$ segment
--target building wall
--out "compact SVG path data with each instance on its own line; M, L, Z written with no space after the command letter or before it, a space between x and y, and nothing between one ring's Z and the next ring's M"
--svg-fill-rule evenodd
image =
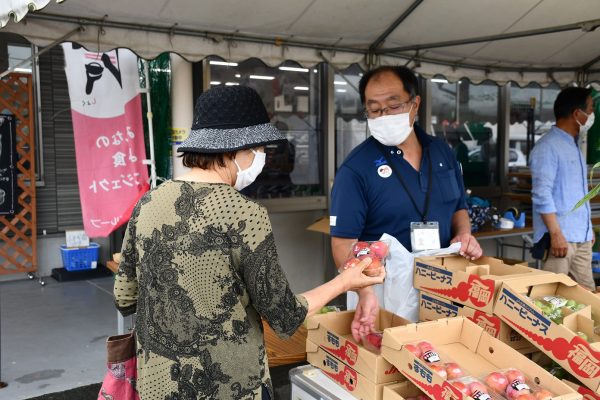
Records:
M64 71L64 57L59 46L40 56L39 64L41 91L41 119L43 139L41 145L43 151L44 169L43 186L37 187L38 253L38 273L41 277L50 275L52 269L62 266L60 247L64 242L64 231L68 228L79 228L83 226L81 212L68 88ZM330 258L328 239L323 234L306 231L306 227L323 215L321 211L303 211L301 212L271 213L272 225L282 266L294 291L305 291L323 282L326 276L333 276L332 262L326 262L326 257ZM116 238L91 238L101 246L100 262L105 262L110 259L113 252L119 251L120 241ZM0 281L26 278L25 273L0 277Z

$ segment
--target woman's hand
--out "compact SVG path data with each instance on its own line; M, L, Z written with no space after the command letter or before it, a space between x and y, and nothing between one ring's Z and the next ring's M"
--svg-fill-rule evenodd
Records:
M371 258L367 257L360 262L360 263L353 267L342 269L340 271L340 277L344 283L345 291L359 289L364 287L382 283L385 277L385 269L383 266L379 268L378 274L375 270L369 272L371 276L367 276L363 272L371 263Z

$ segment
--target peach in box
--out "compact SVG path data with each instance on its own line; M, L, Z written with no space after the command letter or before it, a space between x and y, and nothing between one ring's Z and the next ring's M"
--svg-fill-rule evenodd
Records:
M445 400L450 399L461 400L470 398L448 381L432 371L429 365L404 348L405 344L427 339L443 356L443 361L447 358L458 364L471 376L482 377L494 371L515 368L523 371L543 388L554 394L553 400L579 400L582 396L553 376L547 371L520 353L485 332L481 327L464 317L458 317L385 329L382 345L382 355L397 367L399 371L431 398L435 400Z

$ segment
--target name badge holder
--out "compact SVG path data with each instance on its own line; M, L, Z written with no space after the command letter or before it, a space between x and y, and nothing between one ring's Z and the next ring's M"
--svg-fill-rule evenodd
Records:
M429 222L411 222L410 226L411 230L411 243L412 251L414 252L426 250L440 249L441 248L439 232L439 223L436 221L431 221Z

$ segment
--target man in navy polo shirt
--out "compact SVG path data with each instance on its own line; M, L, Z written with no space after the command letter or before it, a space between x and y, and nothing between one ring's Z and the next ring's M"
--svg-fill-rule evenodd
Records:
M338 267L343 266L352 243L358 240L378 240L384 232L393 236L410 251L415 250L411 244L411 230L415 238L419 232L427 232L425 245L445 247L454 242L461 242L460 254L470 259L477 259L483 254L477 241L471 234L471 224L466 210L465 191L460 169L452 150L444 141L431 136L414 124L421 99L417 92L418 80L410 69L403 67L384 66L368 72L361 79L359 87L362 102L365 107L371 136L352 151L337 172L333 186L330 219L333 257ZM359 290L359 299L352 327L353 336L358 340L373 328L379 305L372 287ZM433 228L430 233L424 227Z

